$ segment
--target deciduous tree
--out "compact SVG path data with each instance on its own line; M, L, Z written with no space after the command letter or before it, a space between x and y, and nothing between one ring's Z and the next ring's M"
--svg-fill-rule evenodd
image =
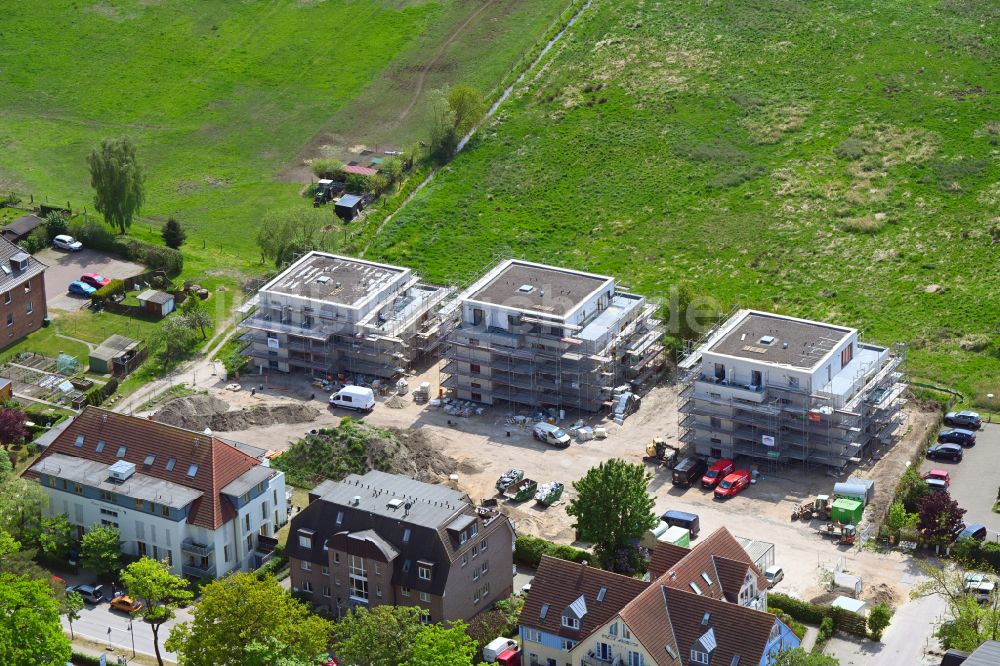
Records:
M120 563L121 545L119 530L111 526L99 526L93 528L84 535L81 546L81 562L84 567L93 570L99 577L109 578L118 571Z
M328 249L333 240L324 230L331 222L327 214L319 209L305 208L283 211L272 211L264 216L256 238L262 261L272 261L279 269L308 251Z
M910 513L916 513L919 501L930 493L929 486L916 470L911 468L905 471L897 485L897 498L903 505L906 511Z
M43 666L64 666L71 657L70 643L63 633L59 618L59 605L52 590L45 581L5 573L0 575L0 664Z
M868 629L869 633L873 640L880 641L884 631L888 626L891 620L892 613L888 606L884 603L880 603L870 609L867 621Z
M144 170L137 161L134 144L126 137L116 139L104 139L99 147L94 149L87 159L93 189L95 193L95 207L104 217L106 222L120 233L125 233L130 227L134 217L144 203Z
M72 527L66 515L60 514L52 517L42 518L39 539L39 547L44 556L51 561L64 560L68 557L73 544Z
M175 249L179 249L186 239L187 235L179 222L173 218L168 218L161 232L164 243L169 247Z
M302 657L295 654L293 650L283 643L273 638L268 638L263 640L253 640L244 650L242 666L316 666L327 661L327 656L325 652L319 653L311 657Z
M68 233L69 219L65 214L59 211L54 211L47 216L45 226L46 239L50 242L58 235L63 235Z
M21 443L26 437L28 433L25 426L27 419L26 414L21 410L9 407L4 407L0 409L0 443L7 445Z
M619 459L611 459L589 470L583 478L573 483L578 495L568 504L567 513L577 519L575 525L582 539L594 544L594 551L603 566L622 570L620 553L631 548L631 544L657 523L652 510L655 502L646 489L651 477L642 465L631 464Z
M966 513L948 493L942 492L933 492L921 499L918 504L918 510L919 518L918 527L924 536L935 543L948 543L962 527L962 516Z
M454 116L454 128L456 135L460 138L470 131L475 124L486 113L486 106L481 93L473 87L466 85L458 85L451 88L447 95L448 105Z
M243 666L243 651L233 647L273 638L288 647L287 656L299 659L310 659L326 649L331 631L331 623L311 613L305 605L293 598L270 576L259 579L252 573L238 573L208 584L202 591L202 599L192 608L193 621L179 624L171 632L165 644L167 650L177 653L185 666Z
M405 666L467 666L471 663L475 663L476 643L466 632L465 622L456 621L448 627L438 624L424 626L415 636L410 651L409 659L401 663Z
M73 621L80 619L80 612L84 607L84 602L82 597L78 592L70 591L63 596L61 607L61 614L65 615L69 624L71 632L71 638L75 639L73 627Z
M790 650L782 651L773 663L773 666L839 666L840 662L836 658L816 652L810 653L801 648L797 648Z
M153 635L155 655L159 665L164 666L160 652L159 631L162 625L174 616L174 611L179 604L191 599L193 595L188 589L188 581L173 575L166 563L146 557L127 565L121 576L121 581L132 597L140 599L143 604L140 614L150 625Z
M345 663L360 666L396 666L409 660L416 635L421 631L420 610L414 607L380 605L370 610L359 607L350 611L335 624L333 632L333 650Z
M207 339L207 330L211 329L214 323L206 309L203 301L195 295L190 295L184 302L181 307L181 313L187 324L190 328L199 330L203 339Z

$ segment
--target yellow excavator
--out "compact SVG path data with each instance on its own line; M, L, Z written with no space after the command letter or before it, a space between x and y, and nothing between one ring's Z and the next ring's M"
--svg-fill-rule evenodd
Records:
M668 444L664 438L656 437L646 446L646 455L643 459L644 462L649 462L672 469L678 463L678 449L672 445Z

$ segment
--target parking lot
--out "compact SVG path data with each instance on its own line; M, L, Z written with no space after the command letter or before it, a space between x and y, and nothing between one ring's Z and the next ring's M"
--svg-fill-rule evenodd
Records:
M921 473L933 469L941 469L949 472L951 479L950 494L967 512L964 517L966 524L981 523L987 526L991 533L991 538L996 539L1000 533L1000 514L992 512L1000 485L1000 424L985 424L977 434L977 445L964 450L963 462L957 463L940 460L933 461L925 460L921 466Z
M89 302L84 296L71 295L67 293L69 283L78 280L83 273L97 273L112 279L120 279L146 271L142 265L114 257L100 251L86 248L78 252L68 252L52 248L48 248L33 255L40 261L48 266L45 275L45 287L48 310L76 311Z

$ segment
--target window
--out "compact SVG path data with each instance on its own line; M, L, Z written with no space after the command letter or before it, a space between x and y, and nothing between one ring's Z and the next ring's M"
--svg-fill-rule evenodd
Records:
M699 587L696 583L692 581L689 584L691 588L696 594L700 595L703 593L702 592Z
M383 595L382 590L382 586L377 584L376 589L376 596L381 599Z
M426 592L420 592L419 594L419 598L421 602L428 603L431 601L430 594Z
M478 545L474 545L471 552L473 558L477 557L479 553L479 547Z
M81 448L83 445L85 440L84 435L78 435L75 440L74 445L77 448Z
M473 580L479 580L480 576L480 572L478 567L475 567L473 571Z
M173 471L174 468L176 463L176 459L174 458L169 458L166 464L166 468L165 468L167 472Z
M147 552L147 545L143 542L139 541L137 544L137 554L141 557L146 556Z
M540 631L531 629L525 629L525 640L535 642L541 642L541 635Z
M381 567L377 562L374 566L374 575L377 576L381 576L382 570L381 572Z
M303 582L303 591L310 593L313 591L313 587L311 581L307 580Z
M461 560L461 566L464 567L467 565L468 561L468 554L463 554Z
M341 525L343 521L343 511L338 511L335 521L337 525Z
M478 604L481 598L481 593L479 588L476 588L475 592L474 593L473 600L474 604Z
M470 538L476 536L478 533L478 526L475 522L470 526L469 530Z
M246 491L240 498L240 505L245 504L249 501L250 497L250 495L249 491Z
M106 443L104 440L99 440L96 446L95 451L96 453L100 453L104 450Z
M481 372L481 365L479 364L470 364L470 373L475 374L480 374Z
M722 426L721 418L712 416L714 417L710 417L710 426L714 429L720 429Z
M418 565L418 577L422 580L431 580L431 568L426 566Z
M631 634L629 628L623 622L622 627L622 638L625 639L631 639Z
M140 499L135 499L134 501L136 510L143 510L144 506L144 500Z
M49 476L48 479L48 483L50 487L55 487L57 479L53 476Z
M302 560L300 565L302 570L307 571L311 571L312 567L311 562L304 560Z
M410 528L405 528L404 530L403 537L402 539L403 543L408 543L410 539L411 533L411 532Z
M321 570L322 575L327 576L329 576L329 567L327 566L323 566Z
M352 576L350 580L351 591L350 593L353 598L360 600L367 601L368 599L368 581L364 578Z
M25 286L24 289L25 293L29 293L31 290L31 283L30 279L25 282Z
M692 649L690 652L690 662L694 664L709 664L709 655L706 653L698 650Z
M569 616L564 615L561 622L562 626L572 629L578 630L580 627L580 623L579 619Z
M322 589L323 591L323 596L326 597L330 597L331 595L331 589L329 585L328 584L324 584Z
M614 621L609 627L608 632L610 636L617 637L618 633L618 623Z
M459 535L459 539L460 545L465 543L468 541L468 537L467 533L464 529Z
M487 573L488 571L488 561L483 561L481 569L483 574Z
M120 446L117 451L116 456L119 460L124 458L126 454L127 448L126 446Z
M409 597L411 596L410 589L409 587L405 586L401 586L400 590L401 596L405 597Z
M246 549L248 553L253 550L253 535L249 533L246 537Z
M26 305L26 312L28 315L32 314L33 310L33 305L31 301L28 301Z
M224 562L228 563L230 559L230 555L229 546L228 544L225 544L223 550L224 558Z
M788 379L788 385L793 388L798 388L799 386L799 377L789 376Z
M100 496L101 500L111 502L113 502L113 493L105 490L100 490ZM52 481L51 477L49 481Z
M569 651L573 649L577 645L577 641L570 639L563 638L561 641L561 647L563 651Z
M842 368L850 363L853 357L853 343L843 349L841 353L841 366Z
M9 291L4 294L4 303L9 305L12 301L12 296L10 291Z
M81 484L75 482L74 487L74 491L77 495L82 493L82 489Z
M430 624L431 622L431 616L429 612L422 612L420 618L422 623L425 624Z
M312 548L312 538L310 535L300 534L298 538L299 546L303 548L310 549Z
M250 515L246 513L245 518L245 529L249 531L251 528L251 522Z
M340 556L339 552L334 551L334 555L333 559L335 565L340 563Z
M161 505L160 510L161 508L161 515L165 517L169 517L170 515L170 509L169 507L165 505Z
M191 464L188 469L187 476L192 478L195 477L198 471L198 464Z
M268 506L267 502L263 502L261 505L261 519L263 520L267 520L268 512Z
M359 556L349 555L349 571L350 575L362 576L366 576L366 572L363 558Z
M642 653L633 651L629 651L628 656L628 666L643 666L644 662Z
M9 327L13 326L14 320L13 313L9 312L7 316L7 326Z
M487 547L487 540L484 538L480 543L480 551L484 553Z

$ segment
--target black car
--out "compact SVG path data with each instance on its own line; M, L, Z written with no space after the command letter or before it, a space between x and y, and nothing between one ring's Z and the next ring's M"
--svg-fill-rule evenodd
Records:
M963 429L951 429L942 431L937 438L938 443L947 443L958 444L965 447L970 447L976 445L976 436L972 431Z
M959 412L950 412L945 415L944 419L944 423L949 426L967 428L974 430L980 429L982 425L982 419L978 413L970 411L961 411Z
M951 443L934 445L928 449L927 457L934 460L942 459L943 460L951 460L957 462L961 462L963 455L963 450L960 445Z

